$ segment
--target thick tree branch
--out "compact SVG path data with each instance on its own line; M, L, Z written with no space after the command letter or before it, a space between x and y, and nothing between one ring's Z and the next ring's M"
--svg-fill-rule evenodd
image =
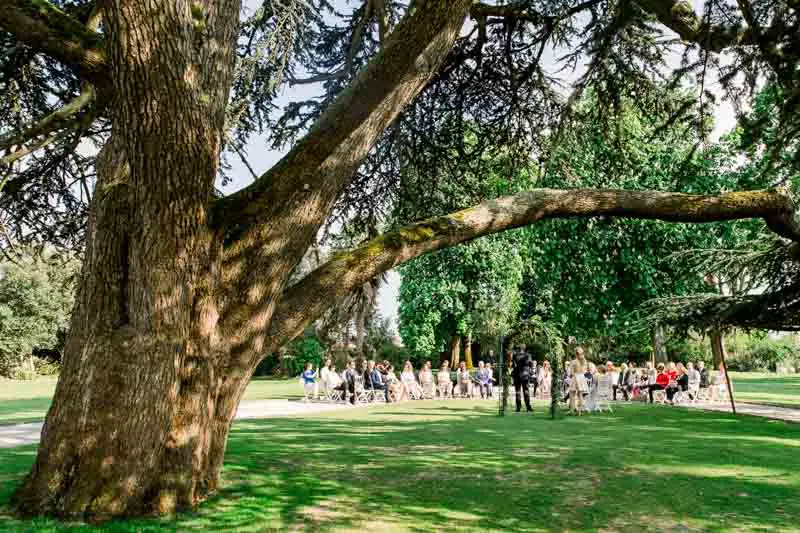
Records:
M384 234L352 250L337 255L286 291L272 322L270 345L273 351L290 340L324 312L330 305L373 277L417 256L486 235L526 225L547 218L610 216L679 222L702 223L749 218L763 218L772 229L784 237L800 242L800 229L794 220L794 205L789 198L778 193L762 191L737 192L714 196L691 195L671 192L579 189L569 190L539 189L488 201L456 213L430 219Z
M687 0L634 0L645 11L655 16L661 23L675 32L685 41L694 43L711 51L718 52L731 46L756 44L755 36L752 28L734 24L729 25L707 24L697 15L691 2Z
M81 93L75 98L63 106L23 131L19 132L12 132L0 138L0 150L5 150L28 142L36 137L49 134L75 121L75 116L93 103L95 98L95 91L91 85L85 84Z
M555 15L544 15L532 9L528 6L510 5L490 5L479 3L473 4L470 9L470 15L472 19L483 21L490 17L507 20L511 20L536 24L551 24L560 19L564 19L586 10L600 3L600 0L587 0L578 4Z
M451 47L467 14L468 0L427 0L417 2L416 9L402 20L379 52L359 74L352 84L337 97L304 138L297 143L291 152L253 184L218 202L215 211L215 222L221 226L238 226L270 217L269 207L293 194L303 195L324 188L326 197L334 190L336 195L379 136L433 75Z
M212 213L211 223L218 230L223 241L221 287L229 304L223 311L220 322L232 347L231 366L247 369L256 363L266 344L271 318L291 272L314 240L318 231L344 187L380 136L398 115L417 95L435 73L451 48L467 15L471 0L417 0L409 12L390 34L378 53L326 110L311 130L278 164L248 187L217 202Z
M68 65L76 67L81 75L89 81L97 82L103 80L108 75L103 36L88 29L82 22L72 18L46 0L5 0L0 18L0 29L11 34L19 41L35 50L40 51Z

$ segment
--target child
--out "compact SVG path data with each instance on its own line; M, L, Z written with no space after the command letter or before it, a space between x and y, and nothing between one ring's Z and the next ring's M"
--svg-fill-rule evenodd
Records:
M316 373L313 369L313 365L309 362L305 362L305 369L301 375L301 379L304 386L304 400L308 401L309 398L313 398L316 386L315 380L316 378Z

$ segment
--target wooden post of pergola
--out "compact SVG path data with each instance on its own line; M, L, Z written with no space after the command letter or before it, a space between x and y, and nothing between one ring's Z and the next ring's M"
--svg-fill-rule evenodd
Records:
M721 360L722 364L725 375L726 383L732 410L732 414L736 415L736 409L730 378L727 367L725 356L725 351L724 349L720 351Z

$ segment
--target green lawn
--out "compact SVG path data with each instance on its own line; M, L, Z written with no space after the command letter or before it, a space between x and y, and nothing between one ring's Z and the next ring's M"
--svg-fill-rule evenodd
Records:
M535 416L513 414L498 419L494 402L428 401L324 413L310 418L287 417L236 422L229 444L223 492L194 511L169 520L149 519L108 523L102 531L277 531L298 530L420 531L583 530L641 531L643 527L665 531L797 531L800 508L800 425L749 417L637 404L623 406L614 413L549 421L540 409ZM49 520L17 521L8 514L7 503L11 492L31 465L33 446L0 451L0 531L57 531L63 528ZM74 523L77 530L89 527Z
M762 373L736 373L732 372L730 377L733 381L734 397L737 401L767 404L790 407L800 407L800 375L781 375Z
M30 381L0 380L0 425L34 422L43 420L51 401L55 388L57 377L44 377Z

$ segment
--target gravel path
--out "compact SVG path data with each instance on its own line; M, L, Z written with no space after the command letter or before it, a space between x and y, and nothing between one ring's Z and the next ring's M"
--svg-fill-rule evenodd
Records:
M744 414L791 422L800 423L800 409L739 402L736 402L736 408L737 414ZM731 413L731 408L730 403L700 403L698 404L686 404L685 407L706 410Z
M342 409L357 408L348 405L340 404L332 404L320 402L309 402L282 400L253 400L241 402L235 418L240 419L267 418L274 417L309 414ZM14 425L0 425L0 448L9 448L38 442L43 424L38 422Z

